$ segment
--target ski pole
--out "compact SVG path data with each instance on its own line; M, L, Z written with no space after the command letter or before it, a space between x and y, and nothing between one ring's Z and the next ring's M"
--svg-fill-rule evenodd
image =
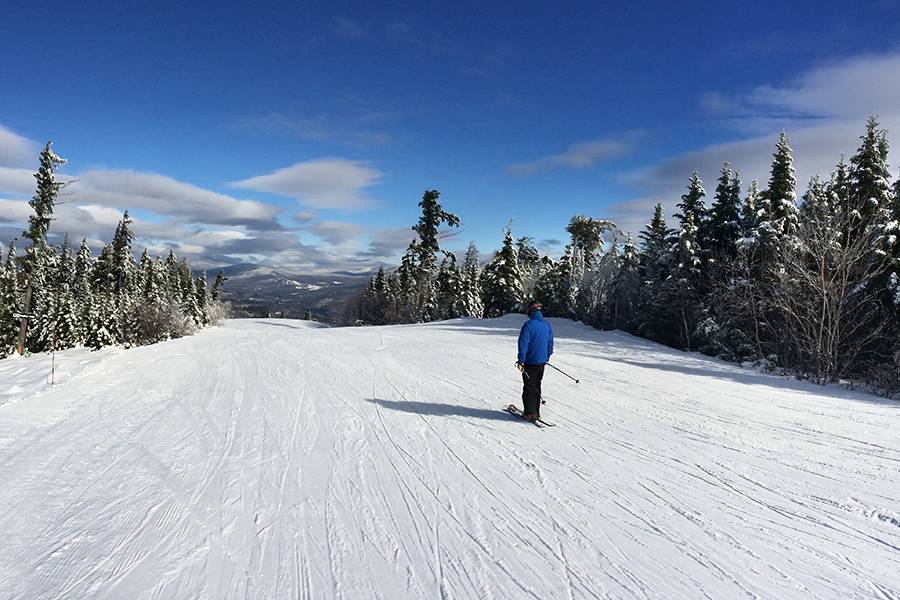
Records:
M570 379L572 379L576 384L579 383L579 380L573 377L567 373L558 368L552 364L551 363L547 363L547 365L551 367L557 371L561 373Z

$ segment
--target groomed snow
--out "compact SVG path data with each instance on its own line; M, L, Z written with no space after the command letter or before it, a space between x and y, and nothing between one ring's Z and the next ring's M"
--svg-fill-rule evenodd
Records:
M82 350L60 354L61 370L75 374L50 390L39 378L45 356L0 361L0 393L20 387L0 410L0 597L34 600L56 598L511 598L900 598L900 405L838 388L821 388L667 349L620 333L598 332L570 322L556 321L557 365L578 375L578 385L549 370L545 377L545 417L559 426L542 430L499 411L519 395L513 342L522 317L383 328L322 329L300 321L237 320L192 337L86 360Z

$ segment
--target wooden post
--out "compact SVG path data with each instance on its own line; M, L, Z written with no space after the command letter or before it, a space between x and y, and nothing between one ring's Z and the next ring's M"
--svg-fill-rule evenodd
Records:
M53 325L52 345L51 354L51 385L55 385L55 362L56 340L56 334L57 322L58 321L54 320Z
M25 338L27 330L28 321L31 317L29 312L31 308L32 286L30 281L26 287L23 311L19 316L20 318L20 329L17 350L19 355L23 355L25 347Z

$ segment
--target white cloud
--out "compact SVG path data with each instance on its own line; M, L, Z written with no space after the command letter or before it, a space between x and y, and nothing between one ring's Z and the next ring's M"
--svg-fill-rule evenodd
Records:
M124 208L149 210L157 214L178 217L197 223L220 224L252 224L258 226L272 226L273 219L279 211L278 207L251 200L242 200L208 190L158 174L126 170L89 170L78 174L64 192L67 197L92 204Z
M9 166L23 166L35 163L39 150L38 144L32 140L19 135L2 125L0 125L0 165Z
M628 135L621 139L601 138L571 145L566 151L550 155L531 161L512 164L507 167L507 171L512 174L528 176L561 168L580 169L590 167L600 162L630 154L634 149L638 135L633 133Z
M32 208L26 201L16 200L0 199L0 223L12 223L19 224L24 223L33 212Z
M383 174L377 169L364 162L337 158L321 158L302 162L272 172L231 183L233 187L273 193L299 200L305 204L317 208L328 208L349 210L363 208L371 204L371 199L364 194L363 190L379 182Z
M36 181L34 177L34 170L30 170L25 168L13 168L0 166L0 193L21 196L30 196L34 193L36 186Z
M310 227L310 231L322 240L324 240L333 246L338 246L354 240L362 234L363 228L359 225L352 223L325 220L315 223Z
M363 256L375 258L392 258L400 251L408 247L409 243L418 236L410 227L382 229L375 232L370 236L369 244L369 248L363 252Z
M233 125L239 130L247 133L298 137L302 139L318 141L332 141L359 148L388 145L393 141L393 137L385 131L372 127L376 123L396 118L397 113L362 110L356 110L337 114L327 114L310 115L289 111L272 111L246 115L238 119Z

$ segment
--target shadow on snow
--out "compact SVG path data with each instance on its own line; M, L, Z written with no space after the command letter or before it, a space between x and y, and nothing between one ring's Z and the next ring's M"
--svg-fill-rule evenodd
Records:
M480 419L509 421L511 417L503 411L501 405L494 409L483 409L445 403L438 403L415 401L393 401L375 398L366 401L391 410L426 416L452 416L476 418Z

